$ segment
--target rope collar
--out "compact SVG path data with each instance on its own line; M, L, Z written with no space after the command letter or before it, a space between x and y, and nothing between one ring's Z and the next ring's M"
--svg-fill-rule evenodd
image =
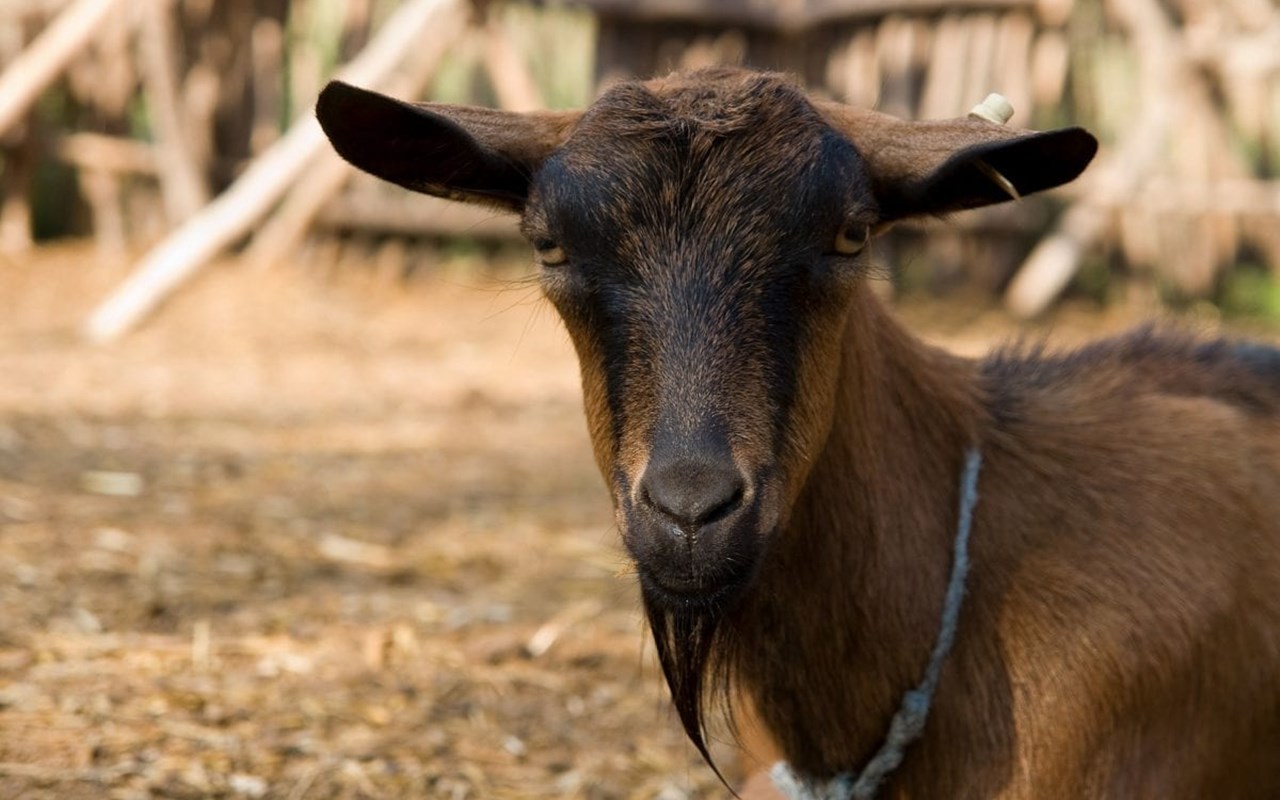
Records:
M882 782L900 765L907 747L922 735L943 664L953 645L969 565L968 546L973 510L977 500L977 485L982 459L980 449L972 447L966 451L964 468L961 475L958 523L953 550L953 563L946 591L939 632L920 685L905 693L900 707L892 720L884 743L859 773L843 773L827 781L814 780L797 775L786 762L780 761L772 769L770 775L777 788L790 800L872 800Z

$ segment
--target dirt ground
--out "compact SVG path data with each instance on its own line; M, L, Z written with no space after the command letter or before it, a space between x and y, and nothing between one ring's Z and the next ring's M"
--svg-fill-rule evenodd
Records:
M661 798L665 800L727 796L680 734L642 629L637 599L586 440L573 356L554 316L516 272L455 263L401 285L366 274L320 277L298 266L260 270L229 263L209 271L140 332L108 347L90 347L76 337L76 324L124 273L82 247L61 247L0 264L0 798ZM1011 329L998 315L928 305L904 309L915 326L961 350L977 353ZM1068 314L1058 319L1065 339L1116 327L1125 320Z

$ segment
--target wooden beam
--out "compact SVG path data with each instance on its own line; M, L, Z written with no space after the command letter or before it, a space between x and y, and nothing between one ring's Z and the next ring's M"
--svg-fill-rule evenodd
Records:
M1210 214L1224 214L1242 217L1254 216L1275 218L1280 224L1280 180L1245 178L1227 178L1208 181L1184 180L1166 176L1151 178L1133 196L1110 206L1114 210L1136 207L1153 214L1177 214L1191 216Z
M28 17L49 17L67 5L70 0L5 0L0 5L0 20L22 19Z
M837 22L880 18L890 14L915 15L956 12L1000 11L1017 8L1028 9L1035 7L1036 0L807 0L766 3L755 0L647 0L643 3L632 0L570 0L569 5L585 7L599 14L640 22L679 22L693 24L742 26L792 32L797 32Z
M81 169L93 169L116 173L133 173L154 176L157 172L157 158L153 146L137 140L92 133L81 132L67 135L55 140L54 155L66 163Z
M485 239L519 239L518 221L514 215L423 195L391 199L369 197L370 192L353 192L329 200L319 211L315 219L316 224L333 230L366 231L399 236L468 236Z
M27 111L48 85L54 81L112 13L124 13L124 0L78 0L63 10L7 68L0 76L0 134L7 132L9 128L22 120Z

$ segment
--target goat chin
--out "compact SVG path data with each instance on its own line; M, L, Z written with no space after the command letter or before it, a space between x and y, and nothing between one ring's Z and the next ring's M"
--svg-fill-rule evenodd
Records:
M651 606L678 609L689 607L723 608L732 604L749 586L757 573L774 532L761 532L759 509L747 508L733 515L686 531L678 529L668 521L653 519L651 515L637 514L625 524L622 535L624 543L636 565L642 588Z

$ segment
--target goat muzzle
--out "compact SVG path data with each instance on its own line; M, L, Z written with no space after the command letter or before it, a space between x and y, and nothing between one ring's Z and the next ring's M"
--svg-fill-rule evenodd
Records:
M758 481L744 474L729 456L692 453L673 457L651 458L622 509L623 539L638 568L644 589L660 601L675 603L722 600L739 593L753 578L765 540Z

